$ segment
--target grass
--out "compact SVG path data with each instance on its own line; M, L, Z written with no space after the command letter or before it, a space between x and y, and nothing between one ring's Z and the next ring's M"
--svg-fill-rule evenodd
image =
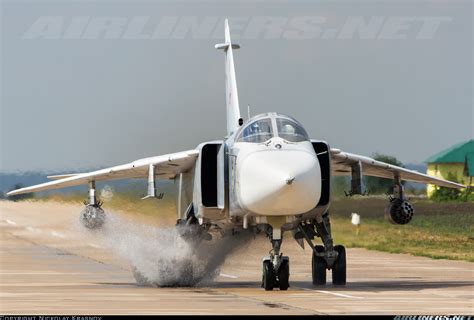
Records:
M415 215L412 221L406 225L392 225L383 218L383 209L387 204L386 200L373 198L360 199L344 199L334 201L331 210L332 226L335 242L344 244L348 247L358 247L394 253L406 253L438 259L464 260L474 262L474 254L473 250L474 242L473 228L474 222L474 203L435 203L425 200L414 200ZM361 224L359 234L356 233L356 227L350 223L350 212L355 212L361 215Z

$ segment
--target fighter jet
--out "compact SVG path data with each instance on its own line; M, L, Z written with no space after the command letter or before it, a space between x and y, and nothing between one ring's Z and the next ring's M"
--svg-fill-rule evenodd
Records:
M326 270L332 270L332 284L337 285L346 285L346 255L344 245L334 245L331 231L329 214L331 177L343 175L351 177L351 194L364 194L363 175L393 179L394 190L384 214L390 222L396 224L407 224L413 217L414 209L406 197L402 181L411 181L453 188L465 188L461 184L441 179L331 147L323 140L311 139L301 123L290 116L272 112L257 115L245 120L241 117L234 63L234 50L239 49L239 45L231 41L228 20L225 20L225 42L214 46L225 53L225 79L227 134L223 139L200 143L196 149L137 160L130 163L86 173L50 176L53 181L11 191L7 195L13 195L83 185L89 185L89 196L81 216L84 225L90 228L98 228L105 222L105 214L96 195L96 182L121 179L148 179L147 198L157 198L156 179L173 179L177 187L177 225L193 226L198 232L193 233L196 242L209 235L209 231L217 229L223 232L264 232L270 241L272 248L269 255L263 258L262 287L266 290L280 289L286 291L289 287L289 257L283 255L280 249L285 231L302 246L305 242L312 248L312 280L314 285L324 285L326 281ZM317 237L321 238L323 245L316 245L313 240Z

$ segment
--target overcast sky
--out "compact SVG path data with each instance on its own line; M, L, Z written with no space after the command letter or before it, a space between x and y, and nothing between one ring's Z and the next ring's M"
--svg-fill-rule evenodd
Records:
M234 54L242 115L246 116L248 103L252 114L274 111L291 115L300 120L312 138L326 140L334 147L365 155L380 152L396 156L404 162L420 163L431 155L455 143L473 138L473 9L470 1L147 1L6 1L2 1L1 95L1 171L45 170L59 171L119 164L144 157L191 149L203 141L223 138L225 130L224 55L212 47L223 40L223 18L230 17L231 33L242 48Z

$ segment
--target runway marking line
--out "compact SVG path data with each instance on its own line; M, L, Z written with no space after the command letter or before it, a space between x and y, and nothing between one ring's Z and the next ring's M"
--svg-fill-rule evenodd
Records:
M51 234L52 235L56 237L62 238L62 239L66 238L64 235L55 231L52 231Z
M63 274L72 275L77 275L82 274L84 273L80 273L56 272L0 272L0 274L5 275L65 275Z
M27 230L31 232L40 232L41 230L37 228L29 226L25 228Z
M223 277L235 279L239 278L238 277L238 276L226 274L224 273L220 273L219 275Z
M305 291L317 292L320 293L332 295L339 297L349 298L354 299L365 299L364 297L354 296L351 295L334 292L322 290L314 290L306 288L299 288L297 289L301 289Z
M364 299L364 297L361 297L355 296L339 293L333 292L322 290L312 290L310 291L315 291L321 293L328 294L340 297L356 299Z

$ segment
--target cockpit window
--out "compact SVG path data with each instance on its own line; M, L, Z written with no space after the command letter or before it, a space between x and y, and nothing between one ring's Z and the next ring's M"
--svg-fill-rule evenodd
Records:
M298 142L310 140L306 132L303 127L295 122L288 119L282 118L277 118L276 121L278 133L279 137L280 137L290 142Z
M263 119L255 121L249 124L245 127L236 142L244 142L261 143L266 141L272 138L273 136L272 126L271 119L267 118L268 119Z

